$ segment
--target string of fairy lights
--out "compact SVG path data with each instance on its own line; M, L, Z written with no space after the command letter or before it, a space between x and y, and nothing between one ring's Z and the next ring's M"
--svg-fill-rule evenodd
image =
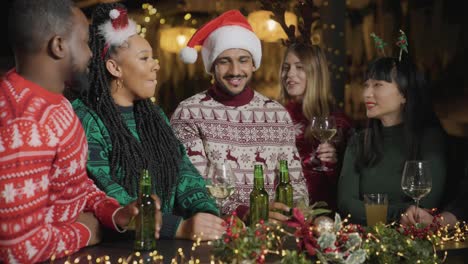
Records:
M433 255L438 251L443 251L444 261L448 255L446 246L449 242L457 244L467 241L468 235L468 227L465 222L457 222L453 228L449 226L442 226L430 235L425 238L429 241L440 241L433 244ZM147 263L160 264L164 263L164 257L157 250L150 252L134 252L129 255L119 257L116 263L123 264L132 264ZM198 236L194 235L194 241L188 254L182 248L178 248L174 256L171 260L170 264L197 264L202 263L200 259L195 257L197 250L202 244L202 239L203 233ZM283 236L295 236L287 231L280 225L275 225L276 232L270 232L272 227L266 227L266 232L272 241L278 241L278 247L274 250L265 250L265 255L270 254L284 257L288 254L283 244ZM108 255L94 256L89 254L72 258L68 251L65 251L66 259L65 264L81 263L96 264L110 264L116 262ZM362 233L363 243L371 243L372 240L380 244L379 250L374 253L377 257L386 251L391 247L385 241L384 237L377 237L370 233ZM349 232L348 228L353 228L353 225L349 225L350 214L342 220L343 226L340 230L336 232L337 237L341 233ZM310 227L311 232L322 228L322 232L329 232L332 228L327 225L326 221L323 221L323 227L321 223ZM213 264L224 263L213 255L209 255L209 263ZM413 235L408 235L406 241L409 246L415 238ZM385 227L403 227L397 223L391 223ZM403 258L406 256L401 252L394 252L395 255ZM55 264L56 258L54 255L48 263ZM207 245L212 246L214 242L208 242ZM369 250L365 251L369 254Z
M137 251L132 253L127 256L122 256L117 259L117 263L122 264L137 264L144 263L161 264L165 263L164 260L164 256L160 254L157 250L145 253ZM66 264L85 263L90 264L111 264L116 262L109 255L95 256L91 255L91 254L75 257L74 256L73 260L71 255L69 255L69 251L65 251L65 255L68 255L63 263ZM171 260L171 264L197 264L201 263L200 259L193 257L193 253L188 256L184 252L182 248L178 248L176 254ZM195 252L200 245L202 240L201 238L202 234L199 236L194 236L195 241L193 243L191 249L192 252ZM50 258L49 264L53 264L57 261L55 255ZM216 262L212 256L211 258L210 264L215 264L221 262Z
M156 20L159 19L159 23L161 24L165 24L166 23L166 19L162 17L161 18L161 13L152 5L148 3L143 3L142 5L142 9L144 13L145 16L143 20L146 24L151 23L152 19ZM140 24L137 24L137 31L142 37L146 37L147 27Z
M149 3L143 3L141 7L142 10L144 15L143 21L146 25L137 24L137 30L138 32L142 37L146 37L147 27L149 23L154 22L158 23L161 25L165 25L167 22L167 18L164 17L160 11L158 11L156 7ZM190 12L188 12L184 14L183 18L189 25L194 26L198 24L198 20L194 17L192 15Z

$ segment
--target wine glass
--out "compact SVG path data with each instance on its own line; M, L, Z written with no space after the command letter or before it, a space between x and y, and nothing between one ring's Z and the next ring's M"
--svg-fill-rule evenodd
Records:
M415 201L416 207L415 221L418 222L418 216L417 211L419 207L419 203L420 199L426 196L431 191L432 185L432 179L429 174L427 161L412 160L414 161L406 161L401 181L401 186L404 193L409 196Z
M327 142L333 138L337 132L336 123L334 117L330 116L326 117L320 116L315 116L311 118L311 123L310 127L312 136L318 140L322 144ZM320 167L315 167L314 170L319 171L327 171L332 170L327 167L322 162Z
M227 199L230 196L235 192L235 176L229 164L225 161L221 163L211 163L208 172L207 184L206 186L209 192L215 199L220 212L222 211L223 200Z

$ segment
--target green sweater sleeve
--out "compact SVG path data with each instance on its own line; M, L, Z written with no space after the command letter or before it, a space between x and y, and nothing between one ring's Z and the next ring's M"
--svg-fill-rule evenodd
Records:
M189 218L195 214L201 212L212 213L210 214L219 215L219 211L213 198L208 194L205 181L196 168L195 168L187 155L185 148L180 142L179 144L179 150L182 155L182 159L179 165L179 177L176 192L176 211L185 218ZM161 114L169 126L170 124L168 118L161 110Z
M358 134L353 136L353 137L347 147L345 153L341 172L338 183L338 191L337 203L339 212L345 217L350 213L353 222L361 224L366 223L365 210L363 202L360 198L360 175L355 170L354 163L355 165L355 159L357 155L357 141Z
M112 179L110 172L109 156L111 155L111 145L106 140L109 136L107 129L97 115L89 110L81 101L75 100L72 105L83 126L88 142L88 157L87 166L88 176L95 181L96 185L109 196L115 198L120 204L124 206L135 200L136 198L129 195L127 191L119 184Z
M212 197L208 193L206 187L206 183L197 170L193 165L187 155L185 149L181 143L180 147L180 151L184 154L179 168L179 182L176 193L176 201L177 209L184 218L188 218L199 212L204 212L219 215L219 211Z

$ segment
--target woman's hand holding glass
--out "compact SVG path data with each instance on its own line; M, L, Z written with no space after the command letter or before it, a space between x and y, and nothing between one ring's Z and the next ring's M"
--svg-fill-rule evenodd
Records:
M331 144L327 142L319 145L316 151L317 152L317 156L320 160L320 161L325 163L329 163L333 164L337 162L337 157L336 148Z
M432 223L434 217L429 211L429 210L422 208L417 208L416 206L412 205L406 210L406 212L402 214L400 221L401 224L406 225L414 225L418 223L422 223L428 225Z
M419 203L420 199L424 197L430 193L432 186L432 179L429 174L428 167L428 163L425 161L406 161L402 177L401 184L402 189L405 194L409 196L414 200L416 204L415 211L416 212L419 207ZM418 222L418 213L415 213L415 217L415 221Z
M322 166L313 169L319 171L329 171L330 169L324 165L324 162L336 162L336 149L328 142L334 137L337 132L336 123L334 117L331 116L327 117L316 116L311 118L311 122L310 129L312 136L321 142L317 150L318 158L322 161Z

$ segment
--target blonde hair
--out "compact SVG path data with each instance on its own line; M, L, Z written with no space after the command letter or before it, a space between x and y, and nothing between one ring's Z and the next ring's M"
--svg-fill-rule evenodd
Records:
M285 51L280 70L280 96L279 101L284 105L288 103L292 98L288 94L284 85L282 76L283 67L286 57L290 52L294 53L300 60L303 66L307 78L305 91L304 93L302 110L305 117L309 120L314 116L329 116L335 105L335 100L331 90L330 77L326 56L319 46L313 45L308 45L300 43L293 43Z

